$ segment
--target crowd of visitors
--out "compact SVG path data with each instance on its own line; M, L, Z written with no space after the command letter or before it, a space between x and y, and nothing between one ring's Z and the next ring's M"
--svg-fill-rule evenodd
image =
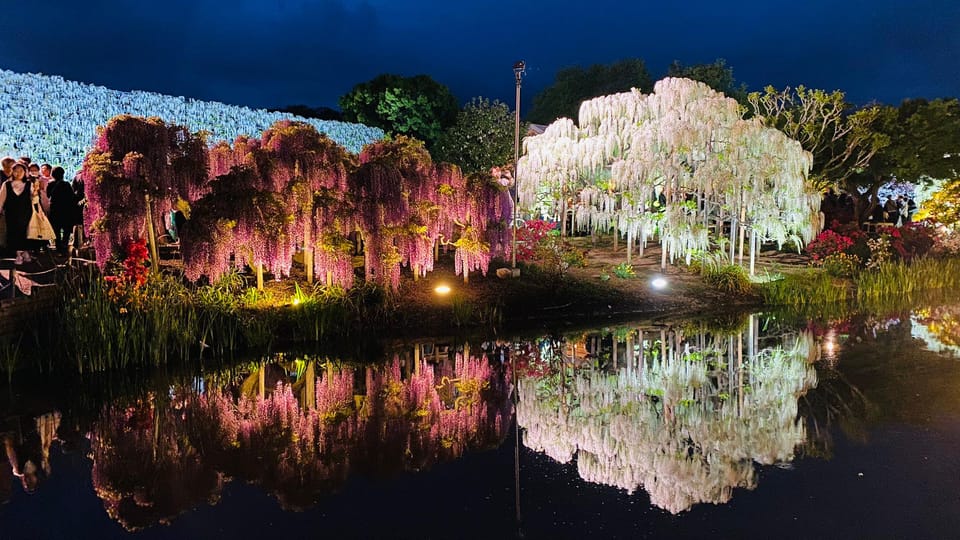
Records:
M861 211L872 206L873 210L868 215L864 211L861 220L865 224L891 224L899 227L911 222L917 210L915 199L891 195L885 201L881 201L878 195L875 200L868 197L861 199ZM831 189L822 197L821 210L825 218L824 223L831 223L835 221L846 223L853 221L855 217L855 207L856 201L846 193L836 193Z
M5 218L0 223L0 244L9 254L13 254L15 264L29 263L38 252L54 250L58 256L68 256L72 247L82 242L82 214L85 201L84 188L81 180L76 179L71 183L66 181L64 168L47 164L39 165L26 156L18 159L4 157L0 162L0 210Z

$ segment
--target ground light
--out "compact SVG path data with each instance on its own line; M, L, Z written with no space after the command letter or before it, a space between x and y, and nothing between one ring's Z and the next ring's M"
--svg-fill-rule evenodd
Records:
M651 278L650 284L653 289L658 290L662 290L666 288L668 284L668 282L665 277L659 275L655 275L652 280Z
M452 289L448 285L444 284L439 284L441 285L436 286L434 290L437 295L444 296L450 293Z
M300 304L300 300L298 297L294 297L291 304L295 306Z

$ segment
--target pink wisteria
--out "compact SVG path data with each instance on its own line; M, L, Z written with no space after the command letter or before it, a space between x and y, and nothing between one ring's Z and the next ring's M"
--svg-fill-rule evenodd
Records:
M508 191L492 175L464 176L456 166L434 163L421 142L403 137L369 144L356 157L306 123L278 121L258 139L245 136L207 148L202 136L155 119L117 117L102 130L95 147L86 158L82 174L89 187L87 225L93 234L98 260L102 266L124 241L143 236L150 223L163 223L163 217L171 208L190 207L190 220L180 236L185 276L194 281L205 276L213 282L232 268L245 266L288 277L295 253L303 251L309 279L314 275L327 285L354 286L353 256L363 251L366 280L396 290L399 286L401 267L408 266L418 278L433 270L438 244L455 246L456 273L486 272L492 256L509 256L508 221L513 206ZM149 220L146 211L152 197L154 203Z

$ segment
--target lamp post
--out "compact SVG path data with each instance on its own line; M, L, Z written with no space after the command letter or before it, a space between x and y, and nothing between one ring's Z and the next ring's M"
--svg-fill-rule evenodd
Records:
M514 184L512 192L513 198L512 237L512 266L514 278L518 274L517 270L516 259L517 242L516 238L517 230L517 218L518 184L519 179L518 172L520 129L520 104L521 86L522 78L525 73L525 62L521 60L512 65L515 76L516 88L515 121L515 149L514 172Z

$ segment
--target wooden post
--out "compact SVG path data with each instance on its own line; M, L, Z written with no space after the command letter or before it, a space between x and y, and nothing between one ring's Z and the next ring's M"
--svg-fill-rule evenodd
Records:
M757 236L755 230L751 229L750 254L750 266L749 270L750 276L754 276L755 274L756 246L757 248Z
M745 235L745 229L743 226L745 219L745 208L741 208L740 218L739 237L739 265L743 266L744 251Z
M615 222L613 228L613 252L616 252L618 248L618 236L619 238L618 226Z
M315 408L316 404L316 375L315 360L308 360L305 373L305 395L306 409L311 410Z
M256 267L257 287L258 290L262 291L264 288L263 263L257 263Z
M261 362L258 372L258 390L260 398L265 396L265 364Z
M661 245L661 271L665 271L666 267L667 257L667 251L666 244L665 240L661 237L660 241ZM661 233L662 236L662 230Z
M146 211L146 226L152 265L151 270L153 273L159 272L159 258L156 234L152 218L152 209L151 200L149 195L145 195Z
M314 251L312 243L312 232L309 223L304 232L304 264L306 272L307 283L311 285L314 283Z
M627 234L626 251L626 260L629 265L632 261L632 253L633 241L632 232L628 230Z
M419 281L420 276L419 265L414 263L412 267L414 280L415 282Z
M333 283L332 282L332 271L328 270L327 270L325 274L325 282L327 287L331 287Z

